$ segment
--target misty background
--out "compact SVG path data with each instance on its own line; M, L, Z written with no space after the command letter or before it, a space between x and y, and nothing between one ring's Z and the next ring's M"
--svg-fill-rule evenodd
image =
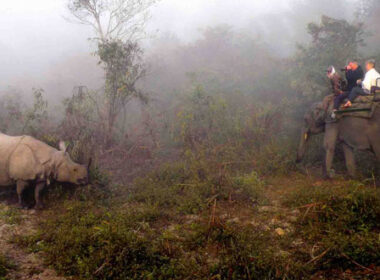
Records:
M97 65L97 58L90 54L95 50L92 42L85 39L93 36L89 27L74 24L66 8L66 0L38 0L34 1L22 0L13 1L2 1L0 9L0 92L10 87L23 92L28 99L32 88L43 88L49 101L60 101L61 97L70 95L73 87L79 85L89 85L93 88L101 87L103 74ZM211 0L207 1L197 0L190 1L162 0L151 9L151 18L148 22L145 37L142 41L147 58L155 56L156 60L146 62L151 66L159 57L163 58L170 49L193 44L202 37L203 32L208 28L226 25L231 31L246 35L261 43L273 55L282 57L291 56L294 52L298 43L304 43L310 40L305 27L308 22L319 21L322 14L336 18L355 20L354 14L360 9L355 1L329 1L275 0L263 1L239 0ZM162 48L163 43L168 47Z

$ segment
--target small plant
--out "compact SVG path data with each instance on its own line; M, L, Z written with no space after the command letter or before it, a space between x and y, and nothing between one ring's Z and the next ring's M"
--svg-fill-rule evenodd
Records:
M4 210L0 210L0 216L5 222L5 223L13 225L14 224L19 224L22 220L22 218L19 210L14 208L8 208Z
M355 181L346 183L341 186L334 186L328 185L316 187L302 188L298 189L285 200L286 204L299 207L303 212L297 226L297 235L301 236L311 248L317 246L319 254L313 262L314 270L329 271L334 270L344 270L356 265L358 269L363 269L369 274L376 273L376 269L380 264L380 244L378 238L379 227L378 222L380 218L380 194L379 190L366 187Z
M7 259L4 255L0 254L0 280L4 280L8 279L6 277L8 270L13 268L14 267Z

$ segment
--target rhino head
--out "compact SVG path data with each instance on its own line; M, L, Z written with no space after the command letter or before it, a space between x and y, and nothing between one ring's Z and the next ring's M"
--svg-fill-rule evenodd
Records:
M59 145L60 150L56 152L54 156L55 158L54 163L55 161L55 179L59 182L63 182L72 183L78 185L84 185L88 184L89 178L88 174L89 172L90 163L86 166L87 165L82 165L74 162L67 151L67 147L62 140Z

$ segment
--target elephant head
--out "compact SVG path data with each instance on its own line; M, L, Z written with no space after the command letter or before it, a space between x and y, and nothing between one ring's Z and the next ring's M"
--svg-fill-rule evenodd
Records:
M319 134L324 132L325 127L326 109L324 103L315 103L312 107L304 116L304 125L302 129L301 137L298 149L296 163L301 162L304 156L306 149L306 145L311 135Z

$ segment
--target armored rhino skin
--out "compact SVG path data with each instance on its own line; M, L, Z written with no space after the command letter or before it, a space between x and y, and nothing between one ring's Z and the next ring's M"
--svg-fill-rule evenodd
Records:
M3 186L17 185L17 192L20 206L24 208L23 197L22 195L25 188L31 183L36 183L35 192L36 208L40 209L42 206L40 195L41 190L53 180L71 183L79 185L87 184L88 180L88 170L87 166L78 164L72 161L67 151L64 142L60 141L60 151L30 136L10 136L0 133L0 187Z

